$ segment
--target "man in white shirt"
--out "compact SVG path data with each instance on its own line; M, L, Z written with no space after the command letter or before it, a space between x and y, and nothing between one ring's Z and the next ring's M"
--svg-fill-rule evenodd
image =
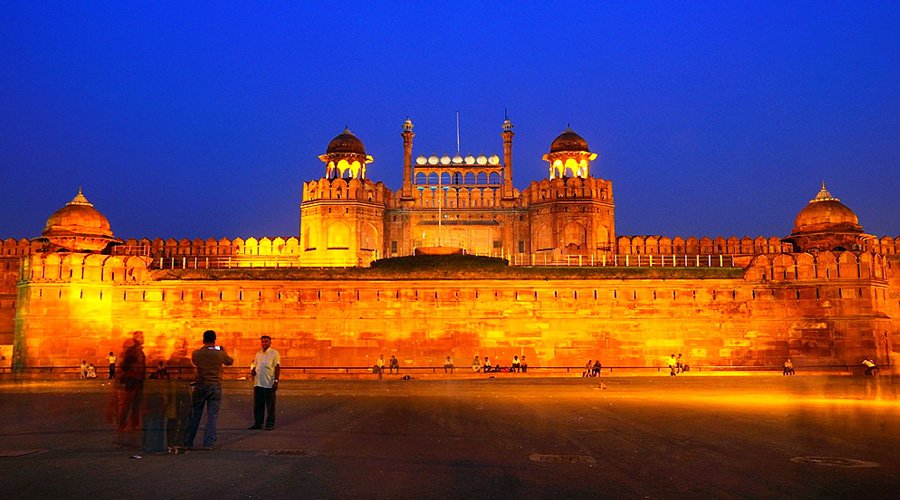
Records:
M251 365L251 375L254 379L254 424L249 429L257 430L265 428L265 430L274 430L276 393L278 387L278 380L280 372L280 355L275 349L271 348L271 336L265 335L260 337L261 345L261 350L257 352ZM262 427L265 415L265 427Z

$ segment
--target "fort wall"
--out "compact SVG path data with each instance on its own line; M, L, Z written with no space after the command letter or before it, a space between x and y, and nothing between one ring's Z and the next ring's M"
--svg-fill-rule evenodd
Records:
M491 275L481 279L323 278L321 274L279 274L275 271L250 269L224 277L198 271L179 273L149 270L150 258L85 254L36 254L27 258L18 288L15 333L19 366L75 365L85 358L99 364L107 351L119 351L133 329L146 332L148 356L166 359L186 346L196 346L202 330L212 327L242 365L250 360L263 333L273 336L286 366L369 366L381 354L395 354L405 365L439 365L448 354L462 367L477 353L507 365L513 355L526 355L531 366L578 365L597 356L609 365L657 366L671 353L682 353L694 364L778 364L788 355L801 364L857 363L864 355L886 356L900 305L897 295L897 259L850 251L755 256L739 278L691 279L684 269L669 276L630 279L578 278L512 279Z

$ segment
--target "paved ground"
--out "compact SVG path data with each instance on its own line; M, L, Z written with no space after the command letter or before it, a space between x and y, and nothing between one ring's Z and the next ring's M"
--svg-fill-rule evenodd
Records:
M900 405L895 397L900 381L842 376L660 376L606 378L608 390L595 389L596 379L531 377L527 379L287 381L279 392L277 429L272 432L246 430L250 416L250 386L245 382L227 382L217 449L176 456L149 454L112 447L113 432L103 417L108 388L99 381L0 382L0 456L0 498L199 498L668 498L895 498L900 482Z

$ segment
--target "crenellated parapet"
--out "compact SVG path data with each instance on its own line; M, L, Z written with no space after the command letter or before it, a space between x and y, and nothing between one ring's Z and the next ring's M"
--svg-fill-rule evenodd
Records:
M650 235L648 236L619 236L617 241L618 253L622 255L747 255L794 253L794 245L778 237L766 237L760 236L753 238L746 236L739 238L734 236L726 238L719 236L714 238L706 237L673 237ZM885 237L880 239L873 238L868 243L854 250L860 252L872 252L883 255L895 255L900 253L900 238Z
M443 209L466 208L491 208L498 207L502 198L502 190L498 187L487 187L483 188L475 187L449 186L438 189L433 186L419 189L414 186L411 197L405 200L406 206L417 209L435 209L439 207ZM397 202L389 204L388 208L401 208L399 201L399 191L397 196L392 199ZM513 190L514 195L518 196L518 190ZM411 199L412 204L408 205Z
M7 239L0 241L0 258L5 257L12 257L29 255L35 251L41 246L37 243L32 243L28 238L22 238L17 240L12 238L7 238Z
M545 179L538 181L533 181L522 193L523 204L527 206L538 203L559 200L581 200L588 199L611 203L613 202L612 186L610 181L600 178L590 177L586 178L570 177L563 178Z
M652 235L648 236L619 236L618 241L618 253L622 255L743 255L774 254L790 252L792 247L777 237L766 238L761 236L755 238L745 237L741 238L733 237L725 238L720 236L715 238L705 237L672 238L664 236Z
M149 270L150 258L131 256L114 256L98 254L70 253L55 253L38 253L25 258L22 263L21 281L31 283L78 283L107 284L141 284L152 280Z
M794 282L803 281L812 282L818 285L826 285L833 281L866 280L887 280L891 275L886 256L871 252L837 251L823 251L812 253L793 253L758 255L753 258L745 274L745 280L750 281L775 282Z
M231 239L227 238L191 239L183 239L177 240L173 238L165 239L160 238L150 239L128 239L120 246L115 248L114 255L134 255L154 258L189 257L269 256L276 257L290 257L300 255L299 242L296 237L279 237L271 238L267 237L259 238L251 237L246 239L240 238Z
M389 202L393 195L381 182L374 182L370 180L353 178L349 179L333 179L321 178L321 179L305 182L303 186L303 202L330 200L337 201L345 201L349 200L384 204Z

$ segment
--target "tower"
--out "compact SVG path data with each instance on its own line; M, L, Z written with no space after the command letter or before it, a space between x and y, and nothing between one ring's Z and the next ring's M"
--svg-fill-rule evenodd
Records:
M615 250L614 207L611 182L591 176L591 161L597 158L597 154L590 151L587 141L569 128L552 141L549 152L542 157L549 163L549 175L547 180L532 183L526 194L529 201L531 225L531 253L536 257L553 260L572 256L600 260L612 255Z
M550 152L544 155L543 159L549 163L549 179L568 177L586 178L590 176L590 162L597 158L597 154L590 151L585 140L568 127L551 143Z
M408 116L403 125L403 130L401 134L403 141L404 152L403 179L401 200L412 200L412 151L413 139L415 135L413 131L413 125Z
M325 153L318 158L326 165L325 176L318 180L304 183L301 211L301 266L365 266L384 255L383 241L385 205L390 193L381 182L376 183L366 178L368 164L373 162L373 158L367 154L361 140L346 129L329 143Z
M503 139L504 168L503 183L503 190L502 199L507 200L513 198L512 165L512 139L515 134L512 130L513 126L507 115L502 125L502 130L501 135Z

